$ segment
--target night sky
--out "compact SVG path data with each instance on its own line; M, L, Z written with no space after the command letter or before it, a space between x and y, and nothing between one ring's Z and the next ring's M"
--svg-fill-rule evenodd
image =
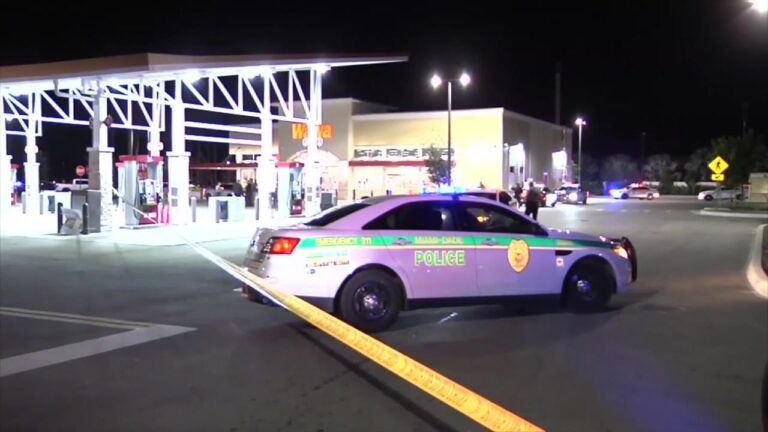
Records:
M639 157L642 131L646 133L646 155L664 152L683 156L718 135L741 133L744 104L748 102L748 127L768 135L768 17L751 11L746 0L677 1L587 2L459 2L452 6L442 1L418 7L388 6L386 2L356 3L352 7L315 2L316 6L283 8L258 2L228 6L223 2L173 7L109 1L94 9L69 5L43 8L38 2L33 9L4 5L0 25L0 63L8 65L142 52L192 54L301 53L387 53L408 55L411 61L403 64L334 69L323 81L326 97L354 97L395 106L405 110L445 109L445 93L433 91L428 82L433 72L457 76L465 69L474 78L470 88L454 91L455 108L502 107L550 121L554 120L554 75L557 61L562 63L562 122L570 124L580 113L590 122L584 136L584 151L598 157L623 152ZM85 131L65 133L67 128L46 128L40 149L78 139ZM22 142L12 149L21 156Z

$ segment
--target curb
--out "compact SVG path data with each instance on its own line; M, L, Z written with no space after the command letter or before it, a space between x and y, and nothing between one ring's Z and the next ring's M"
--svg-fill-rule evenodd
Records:
M762 257L763 235L768 224L758 226L752 250L751 249L750 258L746 269L747 277L754 291L760 296L768 299L768 276L762 267L761 261Z
M698 211L694 211L694 213L706 216L725 217L743 218L756 219L764 219L768 220L768 214L752 213L733 212L725 211L715 211L709 210L705 209Z

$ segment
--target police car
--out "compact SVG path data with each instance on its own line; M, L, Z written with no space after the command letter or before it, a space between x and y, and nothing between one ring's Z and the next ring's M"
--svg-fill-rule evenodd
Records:
M290 227L257 229L247 250L244 265L249 271L272 282L281 289L306 300L367 332L381 331L393 324L401 311L422 307L498 303L511 296L557 294L571 307L582 309L598 309L606 306L613 294L625 292L637 277L636 253L628 238L612 239L547 228L510 207L488 199L465 195L378 196L330 209L314 218ZM269 303L258 291L244 286L244 291L250 300Z

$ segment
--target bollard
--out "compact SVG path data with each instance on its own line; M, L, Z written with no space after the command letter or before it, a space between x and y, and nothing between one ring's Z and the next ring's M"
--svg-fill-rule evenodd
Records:
M260 210L259 203L259 199L257 195L255 198L255 218L258 222L259 218L259 208Z
M191 197L191 208L192 222L194 223L196 222L197 204L197 197L192 196L194 197Z
M356 191L354 188L352 192L352 198L354 202L356 199Z
M81 234L83 235L87 235L88 233L89 216L88 211L88 205L87 203L83 203L82 208L82 225Z
M57 202L57 234L61 233L61 229L63 224L63 215L62 213L63 203L59 202L58 204Z

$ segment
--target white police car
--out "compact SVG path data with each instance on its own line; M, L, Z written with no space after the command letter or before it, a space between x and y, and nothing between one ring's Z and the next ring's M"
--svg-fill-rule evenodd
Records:
M483 198L464 195L379 196L330 209L301 224L285 228L263 228L256 230L243 263L251 272L274 283L280 288L339 316L350 324L369 332L384 330L396 320L400 311L429 306L497 303L510 296L557 294L576 308L600 308L606 305L613 294L625 292L638 275L635 250L627 238L612 239L546 228L508 206ZM269 303L256 290L244 287L249 299Z

